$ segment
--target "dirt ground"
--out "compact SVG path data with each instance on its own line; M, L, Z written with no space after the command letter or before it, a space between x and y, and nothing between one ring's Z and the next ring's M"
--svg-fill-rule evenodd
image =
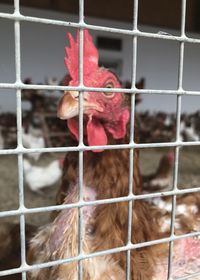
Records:
M19 205L18 182L17 156L0 156L0 211L17 209ZM198 187L200 180L200 147L194 147L192 148L181 148L180 153L178 185L181 188ZM55 205L55 196L60 183L59 181L56 184L43 190L42 194L32 192L25 183L24 188L25 204L27 208ZM167 153L168 149L142 149L140 152L140 165L142 174L148 174L156 170L159 160L163 154ZM26 216L26 222L39 226L47 223L49 218L49 213L38 213L34 214L30 214ZM37 164L44 166L51 162L53 159L63 157L63 155L59 154L43 154ZM0 223L4 220L9 221L18 221L19 217L12 217L0 219Z

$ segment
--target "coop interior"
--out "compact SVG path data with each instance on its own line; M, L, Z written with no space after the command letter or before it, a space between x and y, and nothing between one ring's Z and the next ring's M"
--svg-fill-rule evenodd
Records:
M63 274L62 278L51 275L49 279L54 280L88 279L93 280L108 279L121 280L125 279L135 280L200 279L200 254L191 250L200 250L199 232L200 228L200 156L200 81L199 76L200 54L200 6L198 0L168 0L82 1L61 1L0 0L0 182L0 279L11 280L26 279L31 280L48 279L29 275L23 258L30 255L29 251L30 241L40 229L54 220L54 215L57 210L59 189L65 179L66 155L73 153L79 165L84 164L78 171L83 173L77 175L77 182L84 184L84 168L87 163L87 155L94 152L89 150L88 146L99 146L87 144L82 151L74 131L66 119L59 118L60 101L69 89L65 87L70 86L70 92L79 85L72 82L72 75L63 60L67 52L64 47L69 46L67 32L75 38L77 31L85 29L89 31L95 47L98 51L98 64L117 76L124 95L133 96L130 110L131 124L135 129L129 129L135 134L134 146L128 146L130 141L124 143L118 136L119 149L114 149L117 155L123 148L139 154L138 164L141 176L141 189L138 193L127 178L127 194L133 191L134 199L153 205L152 216L156 207L160 208L159 218L162 223L160 236L166 240L170 256L169 266L166 261L162 264L168 272L162 274L161 264L157 269L154 277L140 276L133 272L130 254L130 250L135 251L137 247L126 247L127 253L122 247L127 245L121 242L123 257L130 262L124 269L121 261L117 276L104 277L91 276L87 278L80 266L75 279ZM192 255L186 260L173 258L173 244L179 243L174 237L173 226L177 235L194 234L196 243L189 243L187 251ZM188 267L182 270L177 268L181 261L188 262ZM126 159L130 170L131 160L134 167L135 155ZM113 169L112 162L108 157L107 164L111 174ZM109 139L115 133L109 130L108 144L105 140L102 145L109 144ZM175 245L175 253L186 245ZM73 171L73 159L67 163ZM96 167L99 159L98 152L94 163ZM83 51L83 76L85 71L84 60L84 46ZM23 211L23 205L32 211ZM113 248L100 247L100 251ZM86 95L92 90L83 93L83 101ZM174 264L174 272L168 267ZM131 208L130 199L125 201ZM102 195L103 199L113 199ZM87 87L96 87L87 83ZM151 247L157 247L156 241ZM194 197L185 198L187 194ZM163 194L164 201L159 200ZM127 236L131 234L127 228ZM85 129L83 125L83 140ZM110 174L109 182L113 180ZM134 198L141 194L141 198ZM83 115L82 122L86 121ZM44 266L43 270L50 268ZM147 238L148 243L152 238Z

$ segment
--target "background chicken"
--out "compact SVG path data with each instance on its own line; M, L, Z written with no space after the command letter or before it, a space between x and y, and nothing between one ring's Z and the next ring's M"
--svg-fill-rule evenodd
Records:
M83 201L89 201L127 196L129 192L129 149L111 150L105 150L100 146L110 144L129 143L129 127L130 105L129 95L120 93L98 92L84 92L83 108L84 114L84 144L98 146L96 150L84 152L83 193ZM117 203L83 207L83 250L85 254L108 249L127 245L128 229L128 202ZM52 260L72 257L78 255L78 209L72 208L60 211L54 221L45 227L32 239L29 254L29 263L38 263ZM160 271L159 261L167 262L168 245L148 247L131 251L131 280L163 279L159 275L166 272L166 266ZM148 241L162 237L162 232L159 227L160 218L155 215L160 209L155 210L151 204L145 201L137 200L133 204L132 214L133 220L131 242L135 243ZM82 261L83 266L84 280L99 280L112 279L118 280L125 279L126 263L126 251L90 259ZM116 76L108 70L98 66L98 52L93 44L92 39L88 31L84 31L84 84L91 87L112 88L120 88L120 84ZM78 153L72 152L67 154L64 162L62 183L57 196L57 203L73 203L79 201L78 180L78 172L79 168ZM58 107L58 116L66 121L73 140L77 142L79 138L78 109L78 92L68 91L63 96ZM48 269L34 271L29 273L29 279L56 279L70 280L78 278L78 270L76 261ZM66 55L65 62L71 78L69 86L78 86L78 60L79 38L78 34L76 40L69 34L70 47L66 48ZM141 193L142 187L138 164L138 151L134 152L134 166L133 189L135 194ZM137 142L137 132L135 137Z
M181 140L184 141L199 141L200 137L199 139L199 134L197 133L195 125L194 120L184 122L186 121L182 120L180 124L180 130Z
M200 203L199 205L200 198L200 194L198 193L196 194L187 194L178 196L176 200L176 211L175 234L181 234L193 231L199 231L200 227ZM155 198L149 201L152 205L151 209L155 210L156 218L159 223L159 227L161 232L169 236L170 231L171 219L172 203L172 199L169 195L169 197L163 197Z
M35 133L33 133L34 131L33 127L30 126L29 130L26 134L23 128L22 131L22 139L24 147L29 148L44 148L45 146L45 142L43 136L41 135L42 133L38 135L38 131ZM31 153L27 155L32 158L36 161L40 158L41 153Z
M173 277L183 277L190 274L199 273L200 269L200 242L198 234L195 238L190 237L181 239L174 242L173 259ZM176 236L192 232L200 232L200 193L196 193L194 194L188 194L177 196L176 203L175 217L174 232ZM152 199L150 203L151 203L150 211L152 211L151 215L152 214L158 223L160 232L162 237L169 237L171 232L172 202L172 197L168 197L161 197ZM167 276L168 260L166 257L166 252L162 256L162 250L160 250L161 253L160 260L157 261L156 271L156 275L154 279L168 279ZM190 279L194 280L198 280L200 276L190 276L189 280Z
M1 222L0 227L0 270L3 270L20 267L21 263L21 255L20 234L20 227L19 223L18 223ZM35 226L28 224L26 224L25 232L26 240L26 248L28 251L30 237L31 239L35 233L37 228ZM0 278L3 280L21 280L21 274L17 274L11 275L13 274L2 277Z
M62 161L58 160L55 160L46 166L43 167L41 166L32 165L28 160L24 159L23 161L24 175L25 181L31 190L35 192L39 192L39 190L44 189L42 188L48 187L54 184L61 178L62 172Z
M142 176L143 186L143 190L147 192L158 191L170 190L172 187L173 172L174 158L174 153L172 152L168 152L167 154L162 156L159 162L158 168L157 169L154 173L147 175Z

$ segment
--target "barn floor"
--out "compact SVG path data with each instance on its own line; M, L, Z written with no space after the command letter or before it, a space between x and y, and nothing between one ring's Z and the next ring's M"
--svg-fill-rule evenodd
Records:
M18 202L18 180L17 161L17 157L12 155L13 156L0 156L0 188L1 192L0 197L0 210L10 210L17 209L19 205ZM180 150L180 158L179 175L178 186L182 188L194 187L199 186L197 182L200 182L200 161L199 154L200 148L196 147L191 148L184 148ZM43 190L42 193L38 193L32 192L26 184L24 189L25 199L25 204L27 208L46 206L55 204L55 198L59 183L58 181L56 184ZM147 174L156 170L160 157L168 150L160 149L144 149L140 151L140 162L142 174ZM41 213L31 214L26 216L26 222L39 226L47 223L49 219L49 212L45 213ZM59 153L57 154L43 154L37 164L42 166L46 165L56 158L64 157ZM5 220L8 221L17 222L19 218L14 216L12 217L0 219L0 223Z

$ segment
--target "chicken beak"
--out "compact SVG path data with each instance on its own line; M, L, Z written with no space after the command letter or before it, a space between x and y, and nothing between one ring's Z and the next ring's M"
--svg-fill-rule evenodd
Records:
M70 92L66 92L60 100L58 105L57 116L61 119L66 120L74 117L78 115L79 113L79 93L76 91L68 91ZM84 92L83 106L83 110L84 114L87 114L88 111L94 110L99 112L103 112L103 109L98 105L94 103L89 102L89 94Z
M78 92L72 91L70 92L66 92L60 100L58 106L57 114L58 118L62 119L63 120L72 118L78 115L79 110L78 105Z

